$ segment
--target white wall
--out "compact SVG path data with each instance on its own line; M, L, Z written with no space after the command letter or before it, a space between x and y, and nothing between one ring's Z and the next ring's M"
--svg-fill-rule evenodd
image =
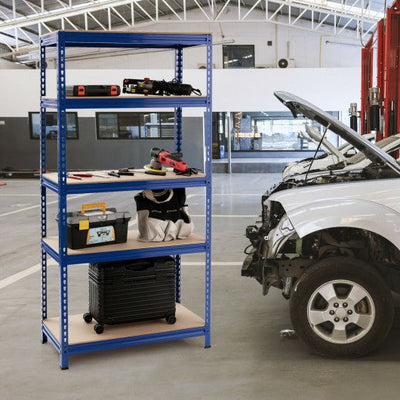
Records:
M284 109L272 94L274 90L285 90L290 91L315 103L325 110L342 110L343 121L347 121L347 110L350 102L360 102L360 51L359 43L343 38L329 36L326 32L317 33L266 22L256 22L250 19L246 22L231 22L236 9L227 7L227 12L220 23L199 23L201 10L188 13L188 23L177 23L171 17L163 23L134 26L131 30L153 32L211 32L214 36L213 61L217 69L213 69L213 109L217 111L270 111ZM87 59L91 52L96 49L80 49L79 53L73 53L75 49L67 49L67 57L75 54L75 58L67 58L67 85L80 84L122 84L123 78L141 78L164 79L168 80L173 79L174 51L142 51L134 55L125 53L121 56L116 56L113 49L93 59ZM0 117L26 117L28 112L39 110L39 71L27 69L23 70L13 70L5 69L11 64L0 60L0 83L3 91L0 97ZM222 44L223 44L255 44L255 65L269 67L264 69L222 70ZM205 48L184 49L184 81L205 92L205 71L197 68L205 62ZM55 96L55 77L54 63L49 62L48 75L48 95ZM279 69L274 67L280 58L289 58L294 60L295 68ZM201 115L202 110L196 109L184 110L186 116ZM81 109L78 113L83 116L92 116L95 112ZM265 14L261 12L257 15L253 12L249 18L265 19ZM272 40L272 46L267 46L267 40Z
M213 111L276 111L285 109L273 96L274 90L285 90L304 98L326 110L342 112L343 120L347 122L347 112L350 102L359 102L360 96L360 68L289 68L287 69L224 70L213 70ZM0 83L3 94L0 98L0 117L27 117L29 111L39 111L40 83L39 70L4 70L0 75ZM122 85L123 78L142 78L148 74L148 70L111 70L67 70L67 85L82 84L117 84ZM186 70L184 74L184 82L201 89L205 93L206 83L204 70ZM173 70L151 70L151 79L164 79L168 80L173 78ZM56 74L55 70L49 70L47 76L49 84L48 96L55 96L55 88ZM184 109L184 116L197 116L202 115L202 109ZM89 110L79 110L79 116L93 116L95 111ZM16 82L19 82L24 91L16 90Z
M6 60L0 58L0 70L7 69L24 69L24 70L28 69L27 67L21 64L17 64L10 61Z

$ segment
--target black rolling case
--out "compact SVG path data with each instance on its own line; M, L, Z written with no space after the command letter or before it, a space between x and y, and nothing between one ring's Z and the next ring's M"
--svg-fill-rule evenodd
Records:
M175 263L173 257L159 257L134 260L89 264L89 313L84 314L84 320L89 323L94 318L97 322L94 328L97 333L102 333L104 329L104 324L113 324L152 319L165 318L167 322L171 324L175 323Z

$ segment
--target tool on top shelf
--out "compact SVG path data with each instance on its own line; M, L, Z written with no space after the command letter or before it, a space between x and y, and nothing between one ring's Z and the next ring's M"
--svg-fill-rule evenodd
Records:
M84 178L89 178L93 177L93 174L85 173L72 173L72 172L67 174L67 178L79 180L82 180Z
M108 244L123 243L127 241L127 235L128 223L130 219L130 213L126 211L124 212L119 212L114 208L106 208L106 203L83 204L80 211L67 213L68 239L68 247L72 249L77 249Z
M129 169L131 168L121 168L117 171L109 171L108 174L110 176L118 177L119 178L121 176L134 176L134 172Z
M116 96L120 95L120 85L75 85L73 86L67 86L66 96L82 96L84 97L87 96Z
M165 150L154 147L150 151L151 159L150 164L144 166L145 173L149 174L158 175L166 175L167 170L162 167L162 164L168 165L168 166L173 168L176 174L185 175L190 175L198 173L198 169L188 167L185 161L182 160L182 153L171 153Z
M85 178L90 178L94 177L107 178L105 179L111 178L108 176L99 174L89 173L74 172L70 172L68 173L67 174L67 178L78 180L82 180Z
M201 96L202 94L200 90L194 88L189 84L180 83L180 82L174 79L168 82L164 80L151 80L150 78L138 79L133 79L127 78L123 80L123 93L127 93L136 94L168 96L171 95L181 96L183 95L188 96L192 94L192 93L196 95Z

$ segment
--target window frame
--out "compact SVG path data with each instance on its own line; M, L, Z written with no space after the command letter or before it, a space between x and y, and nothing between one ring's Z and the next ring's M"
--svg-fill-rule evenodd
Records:
M218 111L213 111L213 144L224 145L226 149L228 145L228 137L231 136L231 153L251 153L255 154L268 153L280 153L303 152L305 153L315 151L315 148L303 148L302 144L300 148L275 148L271 146L270 148L262 148L267 144L263 141L266 137L262 133L253 131L253 126L257 120L268 120L279 121L283 120L311 122L309 119L301 117L295 119L290 111L227 111L223 118L229 117L229 123L230 135L226 129L228 127L224 125L224 131L222 135L217 131L219 114L224 114L224 112ZM250 116L249 126L250 130L244 130L240 132L236 132L237 128L235 125L234 114L241 114L240 117L245 114ZM241 148L241 141L246 142L245 138L249 138L250 142L250 148ZM337 109L336 111L328 111L328 113L339 119L341 114ZM340 145L339 142L334 145Z
M39 134L38 136L34 136L33 131L33 115L39 114L39 122L40 120L40 111L30 111L28 113L29 135L29 139L34 140L40 140L40 129L39 130ZM74 111L69 111L65 114L70 115L74 115L75 119L76 135L75 137L70 137L66 136L67 140L79 140L79 123L78 112ZM50 114L55 116L57 120L57 112L47 112L46 110L46 116ZM46 135L46 140L48 140L57 141L57 137L54 138L47 136ZM58 125L57 127L57 135L58 137ZM40 128L40 124L39 127Z
M223 45L222 48L222 65L223 69L254 69L255 67L255 45L253 44L236 44L234 45ZM252 66L234 66L229 67L225 66L230 64L228 59L227 65L224 60L225 50L229 49L229 48L233 49L234 48L238 49L241 48L251 48L252 52ZM240 59L243 60L243 57Z
M130 140L128 141L136 140L173 140L175 135L174 136L175 131L171 136L163 136L162 133L163 131L161 117L168 114L174 117L174 112L167 112L163 111L151 112L152 111L144 112L133 112L119 111L111 112L99 111L95 113L96 125L96 136L97 140ZM125 116L130 115L139 117L139 121L144 124L138 125L139 133L139 137L104 137L100 136L99 116L103 114L111 114L117 116L117 123L118 135L121 131L121 116ZM147 137L143 136L145 133L145 127L144 116L150 113L157 114L158 118L158 123L153 124L158 128L159 136L153 137ZM173 129L175 129L175 116L174 118Z

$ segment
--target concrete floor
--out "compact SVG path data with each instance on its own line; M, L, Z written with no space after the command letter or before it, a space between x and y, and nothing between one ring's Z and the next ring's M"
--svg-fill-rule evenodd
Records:
M260 210L260 196L270 184L279 180L279 174L215 174L213 178L213 260L212 285L212 348L204 349L204 337L70 356L70 369L63 371L59 370L59 356L51 344L40 344L40 277L38 266L40 260L39 187L38 180L6 180L7 186L0 186L0 222L1 226L0 253L0 400L35 399L88 399L92 398L149 400L156 399L216 399L220 400L247 399L295 400L324 399L397 399L400 373L400 339L399 306L394 327L385 344L375 353L365 358L354 360L325 359L314 355L296 338L287 339L280 336L280 330L291 327L287 303L278 290L272 290L266 298L261 295L261 286L254 280L240 276L241 262L244 258L243 249L248 243L244 235L246 225L254 223ZM199 315L203 315L203 269L199 263L203 261L203 255L190 255L183 258L191 264L183 268L182 285L182 303ZM87 307L87 265L80 265L69 268L70 313L84 313ZM106 200L107 204L136 213L131 193L86 195L70 199L69 210L76 209L84 202ZM198 232L202 232L203 198L203 189L188 189L189 205ZM49 317L58 314L57 296L58 278L57 267L49 267ZM49 192L49 231L55 230L56 196ZM26 276L14 275L23 271Z

